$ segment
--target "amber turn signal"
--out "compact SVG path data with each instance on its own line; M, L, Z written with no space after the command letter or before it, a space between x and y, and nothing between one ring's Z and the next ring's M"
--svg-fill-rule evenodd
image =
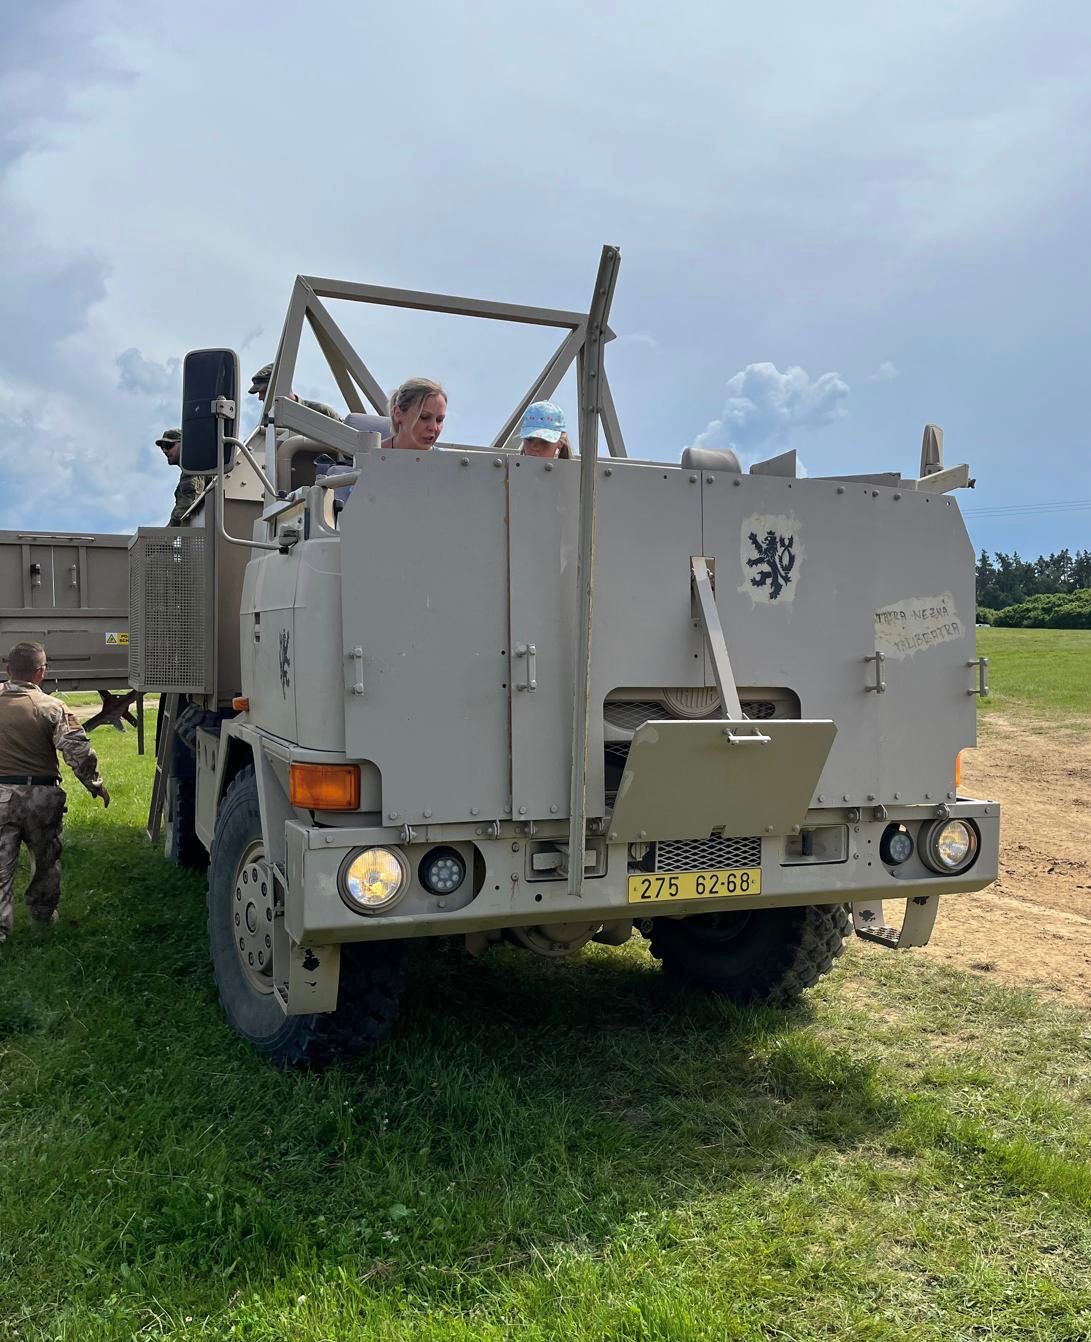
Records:
M329 811L348 811L359 809L360 777L358 765L292 763L290 767L290 801L293 806L305 809Z
M959 789L961 784L962 758L962 752L958 752L956 756L954 772L954 782L956 793Z
M241 712L249 710L249 699L244 696L235 696L232 700L232 708L237 711Z

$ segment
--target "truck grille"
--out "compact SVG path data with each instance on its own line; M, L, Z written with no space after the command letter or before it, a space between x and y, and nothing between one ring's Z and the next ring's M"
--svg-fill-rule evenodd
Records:
M661 841L656 844L656 872L674 872L700 870L716 870L737 867L757 867L761 861L761 837L714 838L691 841Z

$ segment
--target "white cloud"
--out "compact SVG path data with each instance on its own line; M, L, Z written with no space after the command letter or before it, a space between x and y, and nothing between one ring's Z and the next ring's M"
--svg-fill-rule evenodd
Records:
M727 394L720 418L709 422L693 441L693 446L720 449L729 448L748 460L785 449L796 431L815 431L845 416L850 388L836 372L828 372L812 380L804 369L794 365L781 373L771 361L748 365L729 380L726 388Z
M116 356L115 361L120 373L119 385L123 390L160 399L172 398L177 408L181 401L181 359L171 357L163 364L147 359L135 348L129 348Z
M894 380L899 375L899 371L892 361L884 360L873 373L864 380L870 384L882 383Z

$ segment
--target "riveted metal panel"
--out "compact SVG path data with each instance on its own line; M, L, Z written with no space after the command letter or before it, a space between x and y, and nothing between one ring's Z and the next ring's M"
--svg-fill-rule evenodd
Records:
M803 719L831 719L838 733L815 791L814 804L866 804L880 794L876 693L866 688L875 681L875 664L864 659L874 655L875 553L882 541L872 488L829 481L718 473L703 479L704 554L715 560L715 600L738 684L786 687L798 695Z
M346 746L349 756L373 761L382 775L383 813L401 823L503 819L510 804L508 704L509 662L505 462L485 454L386 452L360 457L360 477L340 518ZM362 693L352 693L358 677Z
M880 794L885 802L899 794L899 801L946 801L954 790L954 763L958 751L976 742L976 697L968 692L977 685L977 669L966 665L976 657L976 603L974 555L956 501L948 495L882 489L873 503L878 535L873 553L877 647L884 652L883 677L886 691L875 699L879 725Z
M596 818L606 811L603 783L603 703L618 686L691 687L704 685L703 653L690 608L689 558L701 550L700 486L686 473L652 464L615 460L599 466L594 582L590 732L588 744L587 816ZM570 730L578 612L576 587L579 463L514 457L508 460L510 529L512 651L534 645L536 690L518 689L528 677L527 656L513 658L511 699L513 799L516 819L547 819L568 815L572 743Z
M739 682L789 685L800 697L803 718L830 717L839 732L816 792L816 804L868 804L945 799L952 787L955 753L975 740L974 673L965 665L974 655L974 560L956 504L949 497L868 482L748 477L717 476L703 485L706 553L716 558L716 600Z
M529 457L514 457L509 461L510 583L512 650L511 681L512 784L514 813L518 820L567 817L570 805L571 725L577 618L577 533L579 502L579 464L576 460L547 462Z

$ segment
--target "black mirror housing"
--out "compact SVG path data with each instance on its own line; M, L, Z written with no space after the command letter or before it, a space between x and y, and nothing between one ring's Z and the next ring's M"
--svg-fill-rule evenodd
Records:
M218 417L214 410L216 402L222 398L235 406L234 417L222 419L224 438L237 438L240 376L238 355L231 349L205 349L187 352L183 365L182 438L180 464L183 475L214 474L218 471ZM235 450L229 443L224 449L224 469L229 469Z

